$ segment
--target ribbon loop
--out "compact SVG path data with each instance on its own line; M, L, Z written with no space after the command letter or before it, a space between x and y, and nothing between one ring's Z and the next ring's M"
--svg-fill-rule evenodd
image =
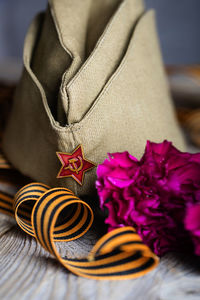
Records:
M113 230L102 237L95 245L87 258L79 259L62 258L59 253L54 242L63 241L69 241L74 240L84 235L92 225L94 216L91 207L85 202L77 197L68 189L61 187L51 189L50 187L40 183L32 183L19 190L14 199L2 192L0 194L0 211L10 215L14 215L19 226L28 234L35 237L44 248L57 258L62 265L77 275L93 279L113 279L117 280L134 278L144 275L157 266L159 260L143 242L133 227L124 227Z
M34 229L35 235L38 240L42 245L43 247L52 253L53 243L55 241L69 241L74 240L80 237L86 233L92 225L93 221L93 212L88 204L77 197L69 190L65 188L55 188L49 190L43 194L37 202L33 209L32 216L32 222Z
M16 221L18 224L24 231L32 236L36 237L33 228L31 220L31 216L33 208L35 204L45 191L48 191L49 187L43 184L36 183L32 183L27 185L18 191L14 198L13 208L15 213L15 217Z

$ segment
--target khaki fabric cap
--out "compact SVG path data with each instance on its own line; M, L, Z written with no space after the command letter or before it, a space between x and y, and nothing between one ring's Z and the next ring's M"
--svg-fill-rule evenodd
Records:
M108 153L128 151L133 155L140 158L144 151L146 140L160 142L167 139L173 142L180 150L184 150L184 143L174 115L174 110L170 98L162 61L155 25L154 11L145 11L142 1L138 0L51 0L45 13L40 14L33 20L26 37L24 48L24 70L15 95L14 103L4 138L3 145L6 156L16 168L33 179L47 184L51 186L64 186L71 189L78 195L86 194L91 195L95 192L96 168L86 171L82 186L72 177L56 178L62 165L55 152L72 153L77 146L81 145L84 152L84 157L98 165L104 161ZM81 166L79 161L71 166Z

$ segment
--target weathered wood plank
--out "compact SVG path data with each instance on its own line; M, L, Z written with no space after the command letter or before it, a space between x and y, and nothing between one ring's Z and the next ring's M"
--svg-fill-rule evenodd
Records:
M191 300L200 299L200 260L195 258L189 258L182 255L175 255L171 254L164 257L157 269L145 276L134 280L116 281L97 281L78 277L70 273L66 270L39 245L35 240L24 233L15 225L11 218L1 215L0 216L0 299L17 299L30 300L45 299L67 299L71 300L84 299L121 299L157 300L156 299L168 300L172 299L181 300L187 299ZM65 243L59 243L58 247L63 254L84 256L88 253L95 241L93 234L89 234L75 242Z

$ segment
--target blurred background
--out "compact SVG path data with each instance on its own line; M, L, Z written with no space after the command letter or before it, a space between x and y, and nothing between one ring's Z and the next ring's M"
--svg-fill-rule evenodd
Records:
M152 8L156 9L158 29L164 60L166 64L192 64L200 62L200 40L199 36L200 20L200 0L145 0L146 4L148 8ZM0 69L5 71L0 75L6 77L6 76L15 78L20 70L24 38L29 24L36 13L42 10L44 10L47 4L47 0L0 0ZM9 65L12 65L12 71L15 74L9 74Z
M153 8L156 12L157 24L161 47L167 73L174 102L177 108L178 117L186 132L189 132L192 143L200 147L200 0L144 0L148 9ZM10 97L11 88L6 88L7 84L13 84L13 90L17 80L20 76L22 67L22 58L24 38L29 25L35 14L42 10L44 10L47 4L47 0L0 0L0 81L2 88L0 95L3 99L5 88L8 97Z

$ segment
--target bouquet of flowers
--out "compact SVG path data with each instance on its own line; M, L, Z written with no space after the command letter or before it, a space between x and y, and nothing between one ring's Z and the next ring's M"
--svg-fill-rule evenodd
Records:
M97 188L100 199L100 205L102 210L107 209L108 215L105 221L108 225L109 232L114 228L126 226L133 226L144 242L152 249L154 253L160 256L164 255L167 251L178 251L194 249L195 254L200 255L200 153L192 154L180 151L173 146L171 142L166 140L161 143L155 143L147 141L146 148L144 154L140 160L132 156L128 152L109 154L109 158L105 160L103 164L99 165L97 171L98 179L96 183Z

